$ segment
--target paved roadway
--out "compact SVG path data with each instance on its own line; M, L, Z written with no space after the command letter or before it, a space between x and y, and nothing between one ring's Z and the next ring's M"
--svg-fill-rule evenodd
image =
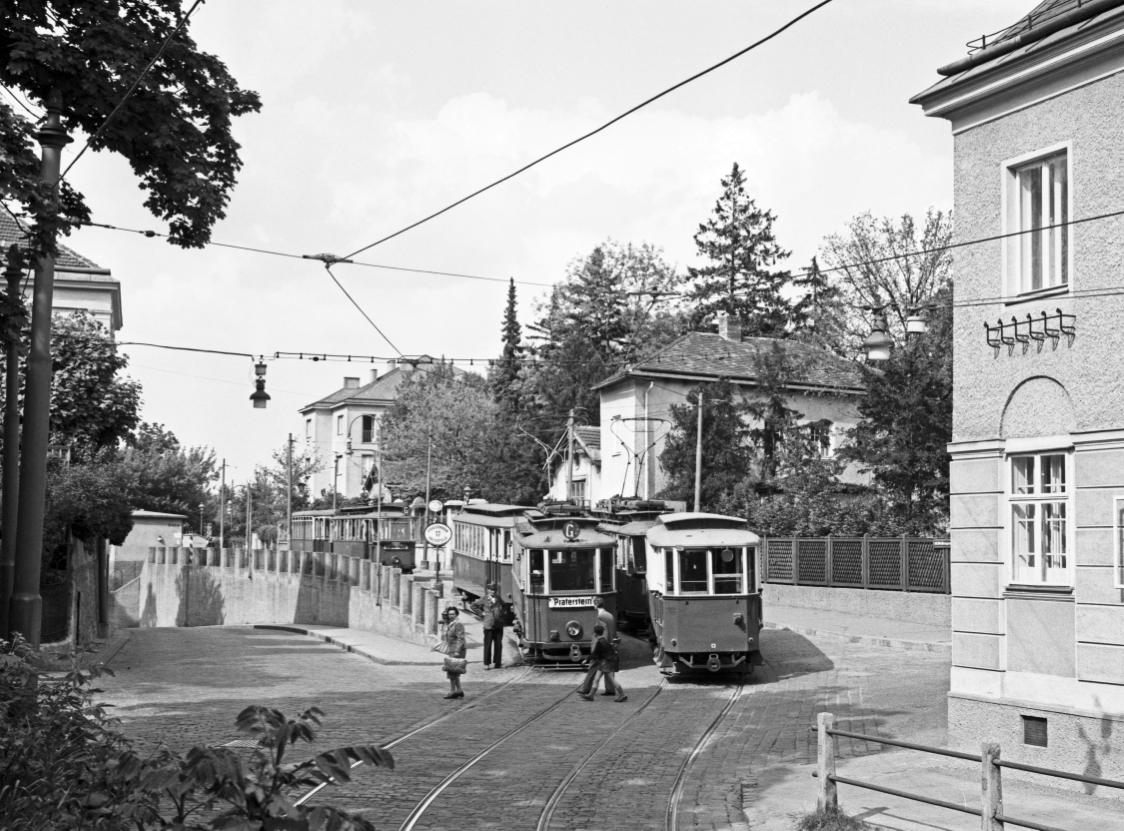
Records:
M943 745L949 668L947 656L806 637L783 629L762 632L763 651L769 661L743 686L712 676L663 682L641 642L626 638L622 679L630 700L620 704L600 695L591 703L568 694L580 676L512 668L485 673L473 664L463 702L444 701L444 675L434 666L381 666L305 636L235 627L136 630L112 663L118 677L104 679L102 699L114 705L125 731L147 747L162 741L179 750L201 742L220 744L236 737L231 722L246 703L265 703L292 712L315 704L327 713L318 749L358 743L385 743L442 714L457 714L395 747L395 771L359 769L352 784L326 789L323 801L366 814L381 829L400 829L418 803L455 773L461 772L414 821L417 829L539 829L548 805L552 831L665 829L669 795L678 786L681 796L677 830L744 829L743 789L752 788L759 772L815 759L814 714L829 709L849 729ZM844 757L879 752L879 746L841 742ZM497 740L499 744L468 769L461 767Z

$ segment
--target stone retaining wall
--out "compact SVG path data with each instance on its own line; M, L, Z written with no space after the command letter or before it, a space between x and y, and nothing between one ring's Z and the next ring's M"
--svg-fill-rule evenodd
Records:
M418 643L430 643L437 630L436 610L440 607L440 597L432 580L416 579L398 569L335 553L232 549L151 548L138 577L111 593L111 617L118 628L239 624L319 624L363 629Z
M769 605L776 605L815 609L883 618L927 625L949 627L951 632L951 596L946 594L878 590L870 589L822 587L767 583L763 587L763 603L767 620Z

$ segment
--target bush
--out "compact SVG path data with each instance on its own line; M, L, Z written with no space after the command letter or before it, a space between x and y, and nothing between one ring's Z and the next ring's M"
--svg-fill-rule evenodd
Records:
M801 817L796 827L796 831L869 831L870 826L860 820L846 815L836 807L820 809Z
M374 746L344 747L295 763L285 760L286 751L297 743L312 743L322 713L313 707L292 720L278 710L256 705L245 708L234 722L238 732L257 742L245 755L226 747L197 746L182 755L163 747L142 759L128 739L112 729L113 723L102 706L92 704L91 681L109 670L101 667L81 669L79 652L69 653L70 669L60 676L48 676L48 664L19 638L12 643L0 641L0 811L6 831L57 829L216 831L374 831L371 822L329 807L296 806L294 793L329 780L348 782L353 761L393 768L391 753Z

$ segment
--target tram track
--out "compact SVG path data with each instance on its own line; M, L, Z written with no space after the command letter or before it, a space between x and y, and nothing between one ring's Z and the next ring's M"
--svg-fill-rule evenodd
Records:
M476 708L481 702L515 685L530 675L530 666L519 674L459 707L448 711L434 718L427 720L381 747L388 750L393 748L424 732L460 715L466 711ZM331 784L336 784L336 780L330 778L312 788L296 800L295 805L301 806ZM354 770L363 765L364 761L355 761L350 765L350 769Z
M627 718L578 763L574 765L566 776L555 789L544 807L536 827L537 831L549 831L550 825L553 819L554 813L571 784L601 750L637 718L669 685L669 681L665 678L651 695Z
M679 831L678 818L679 808L689 772L713 735L739 700L746 685L744 676L735 687L729 700L700 737L689 754L684 760L677 774L670 795L665 815L665 831Z

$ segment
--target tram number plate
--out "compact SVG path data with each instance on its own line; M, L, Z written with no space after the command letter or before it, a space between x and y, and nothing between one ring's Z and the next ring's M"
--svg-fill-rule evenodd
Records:
M549 603L549 608L568 608L593 607L593 597L551 597Z

